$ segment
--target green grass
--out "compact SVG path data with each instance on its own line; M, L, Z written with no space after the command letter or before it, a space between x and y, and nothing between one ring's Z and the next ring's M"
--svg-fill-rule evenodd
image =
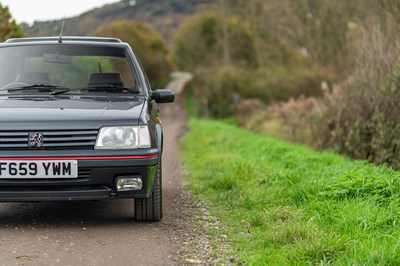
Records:
M301 146L290 144L258 135L222 122L191 119L190 124L191 131L186 135L181 144L181 156L185 166L189 171L189 188L198 199L205 199L209 202L212 214L220 219L223 226L209 231L210 235L226 235L231 248L225 252L236 257L236 264L242 263L246 265L280 265L284 264L307 265L400 265L400 173L383 166L377 167L362 161L352 161L336 154L325 152L320 153Z

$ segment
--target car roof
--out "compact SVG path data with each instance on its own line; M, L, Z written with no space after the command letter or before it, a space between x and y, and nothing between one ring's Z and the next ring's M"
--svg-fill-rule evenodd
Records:
M126 46L127 44L116 38L96 37L91 37L69 36L63 36L61 39L63 44L92 44L110 46ZM39 44L59 44L59 37L31 37L27 38L15 38L9 39L4 43L2 43L2 46L26 45Z

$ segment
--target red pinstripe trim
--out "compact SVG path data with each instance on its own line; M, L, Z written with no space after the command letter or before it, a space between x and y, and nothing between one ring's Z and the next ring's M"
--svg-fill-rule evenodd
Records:
M139 156L141 155L133 156L95 156L73 157L39 157L19 158L15 157L11 158L0 158L0 161L8 161L23 160L27 161L44 160L42 161L51 160L83 160L81 161L92 160L96 161L99 160L131 160L150 159L157 158L159 154L155 154L151 155L147 155Z

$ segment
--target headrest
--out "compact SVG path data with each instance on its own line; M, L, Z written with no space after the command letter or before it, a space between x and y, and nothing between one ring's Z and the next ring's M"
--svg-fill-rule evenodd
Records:
M24 73L19 73L16 79L16 82L21 82L31 84L33 85L36 84L50 85L49 77L48 73L34 72L28 72Z
M123 87L123 83L121 77L119 73L92 73L90 76L88 85L89 87L99 85L113 85L117 87Z

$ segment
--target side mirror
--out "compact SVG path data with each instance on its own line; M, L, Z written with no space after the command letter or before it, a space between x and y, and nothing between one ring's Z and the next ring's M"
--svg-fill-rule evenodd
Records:
M160 89L162 90L157 90L152 92L151 99L158 103L169 103L174 102L175 98L174 92L172 90Z

